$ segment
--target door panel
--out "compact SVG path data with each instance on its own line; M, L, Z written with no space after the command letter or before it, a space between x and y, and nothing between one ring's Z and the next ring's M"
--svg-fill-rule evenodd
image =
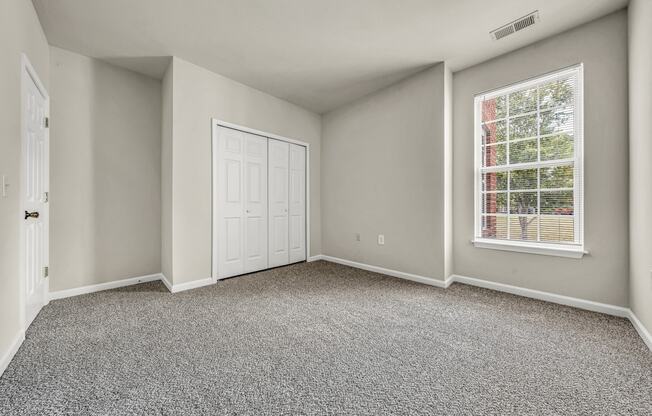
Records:
M246 151L245 158L246 162L245 181L247 200L245 205L246 229L245 234L246 238L245 245L246 249L245 272L250 272L264 269L268 267L268 257L267 246L268 242L267 229L267 138L251 134L245 133L246 139Z
M46 271L49 259L48 233L49 229L48 189L49 185L49 146L45 120L47 113L47 99L40 91L31 75L25 70L23 74L24 89L22 101L23 133L23 156L21 178L23 185L22 203L25 212L34 213L24 219L23 234L23 268L25 275L26 314L25 319L26 327L30 324L43 306L47 303L48 291L48 282Z
M292 263L306 260L306 151L305 147L293 144L290 144L290 171L289 186L290 190L289 197L289 211L290 215L289 228L289 233L290 239L289 243L290 261Z
M224 231L226 235L226 240L225 249L226 247L225 265L234 264L233 266L235 269L242 259L241 250L242 245L241 236L241 218L227 218L225 220L225 227Z
M241 131L219 127L217 141L217 179L218 183L217 202L217 224L218 278L224 278L244 273L245 268L244 243L244 202L242 196L244 192L243 170L244 160L244 149L245 135Z
M269 139L268 145L269 151L269 173L270 171L269 208L270 223L269 230L269 267L284 265L289 263L289 252L288 248L289 242L288 214L289 207L288 192L289 170L289 144L278 140Z

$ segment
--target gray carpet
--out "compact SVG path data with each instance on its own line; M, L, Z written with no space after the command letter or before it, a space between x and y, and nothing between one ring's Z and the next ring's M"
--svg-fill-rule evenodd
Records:
M626 320L458 284L445 290L320 261L290 266L223 281L219 284L172 295L158 282L54 301L44 308L27 332L26 340L0 380L0 415L123 415L324 414L582 415L587 414L652 415L652 355Z

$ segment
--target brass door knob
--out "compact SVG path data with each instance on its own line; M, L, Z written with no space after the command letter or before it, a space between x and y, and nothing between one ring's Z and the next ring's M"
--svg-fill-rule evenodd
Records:
M38 218L39 216L39 212L35 211L36 212L31 212L25 211L24 219L26 220L29 218Z

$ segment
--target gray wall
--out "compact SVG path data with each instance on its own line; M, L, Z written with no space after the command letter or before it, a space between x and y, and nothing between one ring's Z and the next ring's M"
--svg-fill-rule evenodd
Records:
M9 185L6 198L0 195L0 358L4 357L10 347L23 331L23 308L19 261L20 199L19 189L21 150L21 53L25 53L47 89L49 84L49 54L48 45L31 2L22 0L1 0L0 5L0 55L2 59L0 67L0 175L6 175Z
M652 127L650 123L652 112L652 0L633 0L629 7L629 75L630 87L629 91L630 177L630 294L630 305L632 310L648 330L652 334L652 220L650 216L652 212Z
M50 249L51 291L61 290L160 272L161 184L161 85L160 81L74 53L53 47L51 51L51 197L50 201L51 225Z
M454 74L454 169L454 262L456 274L622 306L628 306L628 151L627 16L625 11L620 11L572 30ZM475 94L522 80L540 74L579 63L584 62L585 190L585 244L591 254L581 260L474 248L469 241L474 237L473 182L473 106Z
M441 64L323 116L322 151L322 215L323 221L322 254L442 280L445 278L445 245L444 114L445 66ZM385 234L385 246L377 245L377 234ZM360 233L361 241L356 241L355 233Z
M320 116L290 103L241 84L175 57L173 61L173 94L172 191L172 277L166 276L175 284L209 278L211 273L211 117L221 120L310 143L310 211L311 255L321 253L320 182L320 157L321 123Z

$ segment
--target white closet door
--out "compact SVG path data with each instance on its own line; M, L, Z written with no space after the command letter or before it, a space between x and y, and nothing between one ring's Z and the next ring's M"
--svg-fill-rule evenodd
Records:
M290 144L290 160L289 164L290 168L289 181L289 240L290 262L292 263L306 260L306 155L306 151L305 147L293 144Z
M278 140L269 139L268 145L269 155L269 267L284 265L289 263L289 252L288 248L289 232L288 214L289 206L288 184L289 180L289 144Z
M245 133L245 169L244 173L245 181L245 255L246 253L244 271L250 272L264 269L268 267L268 240L267 235L268 231L267 216L268 203L267 192L267 152L268 138Z
M224 278L244 273L245 262L244 257L244 183L243 179L245 143L245 133L231 129L219 127L217 145L218 165L217 169L218 185L217 227L218 231L217 247L218 253L218 278Z

